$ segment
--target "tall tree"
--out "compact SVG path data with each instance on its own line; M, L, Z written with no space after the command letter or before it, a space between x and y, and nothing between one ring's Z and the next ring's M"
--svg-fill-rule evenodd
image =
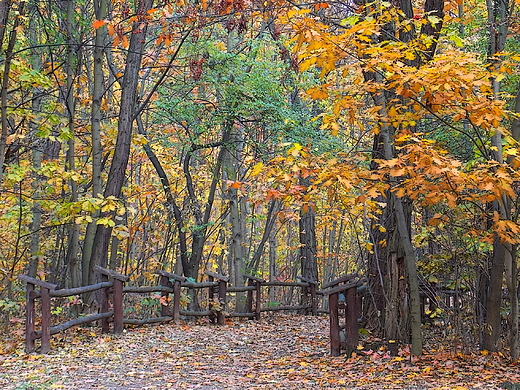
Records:
M126 58L126 63L121 86L121 94L120 109L118 117L118 129L116 143L104 193L104 198L113 197L120 198L125 178L126 169L129 157L133 124L137 114L137 103L136 99L138 90L139 75L143 53L146 41L149 21L149 11L152 7L153 0L141 0L137 3L136 18L132 25L130 40ZM94 240L92 258L90 262L91 266L97 265L107 267L108 251L112 228L99 223Z

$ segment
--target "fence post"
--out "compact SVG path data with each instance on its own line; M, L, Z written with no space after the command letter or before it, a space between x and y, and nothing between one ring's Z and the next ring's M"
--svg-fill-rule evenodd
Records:
M213 312L210 316L212 323L215 323L215 317L218 324L225 324L225 313L224 315L226 301L227 287L227 282L229 281L229 277L210 271L205 271L205 274L209 277L209 281L212 282L216 279L218 280L218 285L217 287L219 290L218 296L220 309L218 310L216 316ZM213 306L214 292L213 287L210 287L210 312Z
M338 293L336 292L329 295L329 305L330 327L330 340L331 356L335 357L340 355L340 351L341 343L339 333L340 330L339 325L338 302Z
M118 335L122 334L123 330L123 289L124 283L122 280L114 278L113 281L114 284L113 289L113 299L114 321L114 328L113 330L114 334Z
M309 294L310 296L310 306L311 312L313 316L317 316L317 307L316 290L317 282L304 277L298 275L296 278L300 280L304 283L308 283L308 286L302 287L302 302L305 306L309 304ZM305 314L308 314L308 309L305 309Z
M161 311L161 315L166 316L172 316L174 323L178 325L180 322L180 309L181 287L181 283L186 281L187 278L175 274L160 270L155 273L161 276L161 285L172 288L173 287L173 309L171 314L169 306L162 306ZM168 297L170 293L164 292L165 296ZM170 280L173 279L173 286Z
M108 281L109 277L112 283L112 287L103 289L101 306L101 312L105 313L109 311L108 303L110 291L113 295L113 304L114 316L113 314L114 327L113 331L117 336L123 332L123 291L124 283L128 281L129 277L118 273L112 270L96 266L94 270L101 274L104 281ZM109 329L109 325L108 318L104 318L102 321L102 333L108 333Z
M106 287L101 290L99 294L100 298L100 313L105 313L109 311L109 295L113 287ZM109 318L102 318L101 323L102 333L109 333ZM102 274L101 277L102 282L108 282L108 277L106 274Z
M180 322L180 309L181 287L181 281L177 280L174 281L173 290L173 295L174 293L173 302L173 319L174 323L178 325Z
M35 351L35 338L41 338L41 351L44 355L50 351L50 330L51 324L50 291L56 289L56 285L30 277L26 275L18 275L18 279L27 283L26 292L26 328L25 333L26 339L25 346L28 353ZM39 297L41 298L41 328L42 326L41 336L37 336L34 329L35 327L35 299ZM40 286L40 291L35 291L35 286Z
M318 312L317 311L317 296L316 292L317 288L316 283L310 283L309 289L310 287L311 303L312 316L317 316Z
M261 311L261 281L257 281L259 280L255 281L256 294L255 311L255 319L258 321L260 321Z
M50 329L51 316L50 299L50 292L49 288L41 287L41 307L42 311L41 322L42 329L41 338L41 353L44 354L48 353L50 350L50 336L51 338Z
M247 293L247 300L246 309L248 313L253 313L253 292L252 290L248 290ZM256 288L257 282L250 278L248 280L248 286L255 286ZM255 309L255 314L256 312L256 307ZM256 313L255 316L256 318Z
M212 287L209 287L208 298L209 303L208 308L210 312L211 312L209 316L210 317L210 321L213 325L215 323L216 317L212 310L214 305L213 303L215 290L214 292L214 286L210 286ZM208 279L210 283L214 281L214 279L213 275L208 275Z
M220 326L225 324L225 313L224 315L226 303L227 285L227 281L225 280L219 280L219 294L218 292L219 298L220 309L217 313L217 322Z
M265 283L265 280L251 275L244 274L243 276L248 279L248 286L255 286L255 309L254 313L252 307L253 295L253 291L248 289L248 300L247 304L248 304L247 308L248 312L254 314L254 319L258 321L260 320L261 312L261 289L262 283Z
M161 292L161 295L164 299L165 305L161 303L161 316L170 316L170 310L168 302L169 294L170 293L166 291L162 291L164 292ZM160 285L164 287L172 287L168 277L164 275L160 275Z
M33 352L35 348L34 329L35 305L35 296L37 295L34 290L36 285L28 282L26 288L26 313L25 336L25 349L27 353Z
M358 317L359 317L357 301L357 294L356 287L351 287L346 292L346 308L345 312L346 314L345 325L346 347L348 356L355 351L358 345L359 338L358 329Z

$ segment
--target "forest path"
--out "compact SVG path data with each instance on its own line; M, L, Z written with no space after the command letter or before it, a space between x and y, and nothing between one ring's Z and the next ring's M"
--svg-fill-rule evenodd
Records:
M405 350L399 356L389 357L384 350L376 351L361 350L352 358L329 356L328 319L323 317L310 317L277 315L272 317L264 316L259 324L253 321L236 321L224 326L200 325L170 325L148 326L127 330L121 337L97 334L88 329L73 330L52 337L51 352L47 355L25 354L21 348L0 356L0 390L19 389L33 390L54 389L110 389L114 390L167 389L243 390L249 389L499 389L505 381L520 383L520 365L508 365L506 360L498 355L483 354L468 356L445 352L428 354L412 364Z

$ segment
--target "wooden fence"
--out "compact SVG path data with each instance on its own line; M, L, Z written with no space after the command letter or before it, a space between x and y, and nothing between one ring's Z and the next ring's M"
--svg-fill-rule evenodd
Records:
M330 340L330 348L332 356L339 356L343 346L348 356L357 349L359 338L359 325L358 321L362 314L362 302L365 279L356 273L341 277L322 286L323 290L317 293L329 297ZM341 324L339 314L342 309L344 312L344 324Z
M26 317L25 348L27 352L35 351L35 339L41 339L41 352L46 353L50 351L50 336L63 331L73 326L96 321L101 321L102 330L108 333L110 317L113 321L113 330L116 335L122 333L123 327L123 311L122 298L123 286L128 277L107 269L97 267L95 271L102 275L103 281L97 284L76 288L56 290L56 285L23 275L19 275L19 279L27 283L26 292ZM99 313L74 319L55 326L51 326L51 297L66 297L100 291ZM41 330L35 332L35 302L37 298L41 299ZM112 292L113 298L113 310L109 310L109 296ZM35 290L37 285L41 290Z
M129 277L107 269L96 267L95 271L101 275L103 281L93 285L68 289L57 289L55 285L20 274L18 278L27 283L26 338L26 352L35 351L35 340L41 339L41 353L50 352L50 336L74 326L100 320L103 333L109 332L109 323L113 321L113 333L122 334L124 324L139 325L172 321L179 324L181 316L207 316L212 323L224 324L226 317L240 317L260 320L261 313L272 311L303 311L317 316L317 295L328 296L330 301L331 335L331 352L334 356L343 344L339 335L341 331L338 318L338 311L343 307L337 303L339 294L345 291L350 300L347 304L354 302L351 295L362 282L356 274L339 279L324 286L324 291L317 291L317 283L302 277L298 277L299 281L291 282L274 281L270 282L251 275L245 275L247 286L228 286L229 277L209 271L205 271L208 281L196 283L189 281L184 277L163 271L155 271L160 279L160 286L124 286ZM66 297L97 292L99 313L77 318L51 327L51 297ZM162 293L161 317L137 319L124 318L123 293ZM301 305L262 306L262 287L301 287ZM181 288L194 289L208 289L208 309L199 311L185 310L181 308ZM345 325L348 346L357 345L357 322L360 299L356 298L356 309L347 311L347 325ZM228 293L247 292L246 312L225 313ZM35 299L41 299L41 330L35 331Z

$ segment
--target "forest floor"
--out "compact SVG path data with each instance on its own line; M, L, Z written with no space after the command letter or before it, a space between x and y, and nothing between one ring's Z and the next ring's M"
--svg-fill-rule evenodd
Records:
M120 337L99 334L97 330L76 328L52 337L51 352L47 355L25 354L21 342L0 344L0 390L21 389L31 390L48 389L203 389L207 390L282 389L520 389L520 363L513 364L500 354L483 353L463 354L452 348L433 347L430 341L425 344L426 354L420 358L411 358L406 348L400 350L396 356L390 356L385 349L359 349L351 358L329 356L328 318L277 315L263 317L261 322L235 320L221 327L207 324L157 325L129 329Z

